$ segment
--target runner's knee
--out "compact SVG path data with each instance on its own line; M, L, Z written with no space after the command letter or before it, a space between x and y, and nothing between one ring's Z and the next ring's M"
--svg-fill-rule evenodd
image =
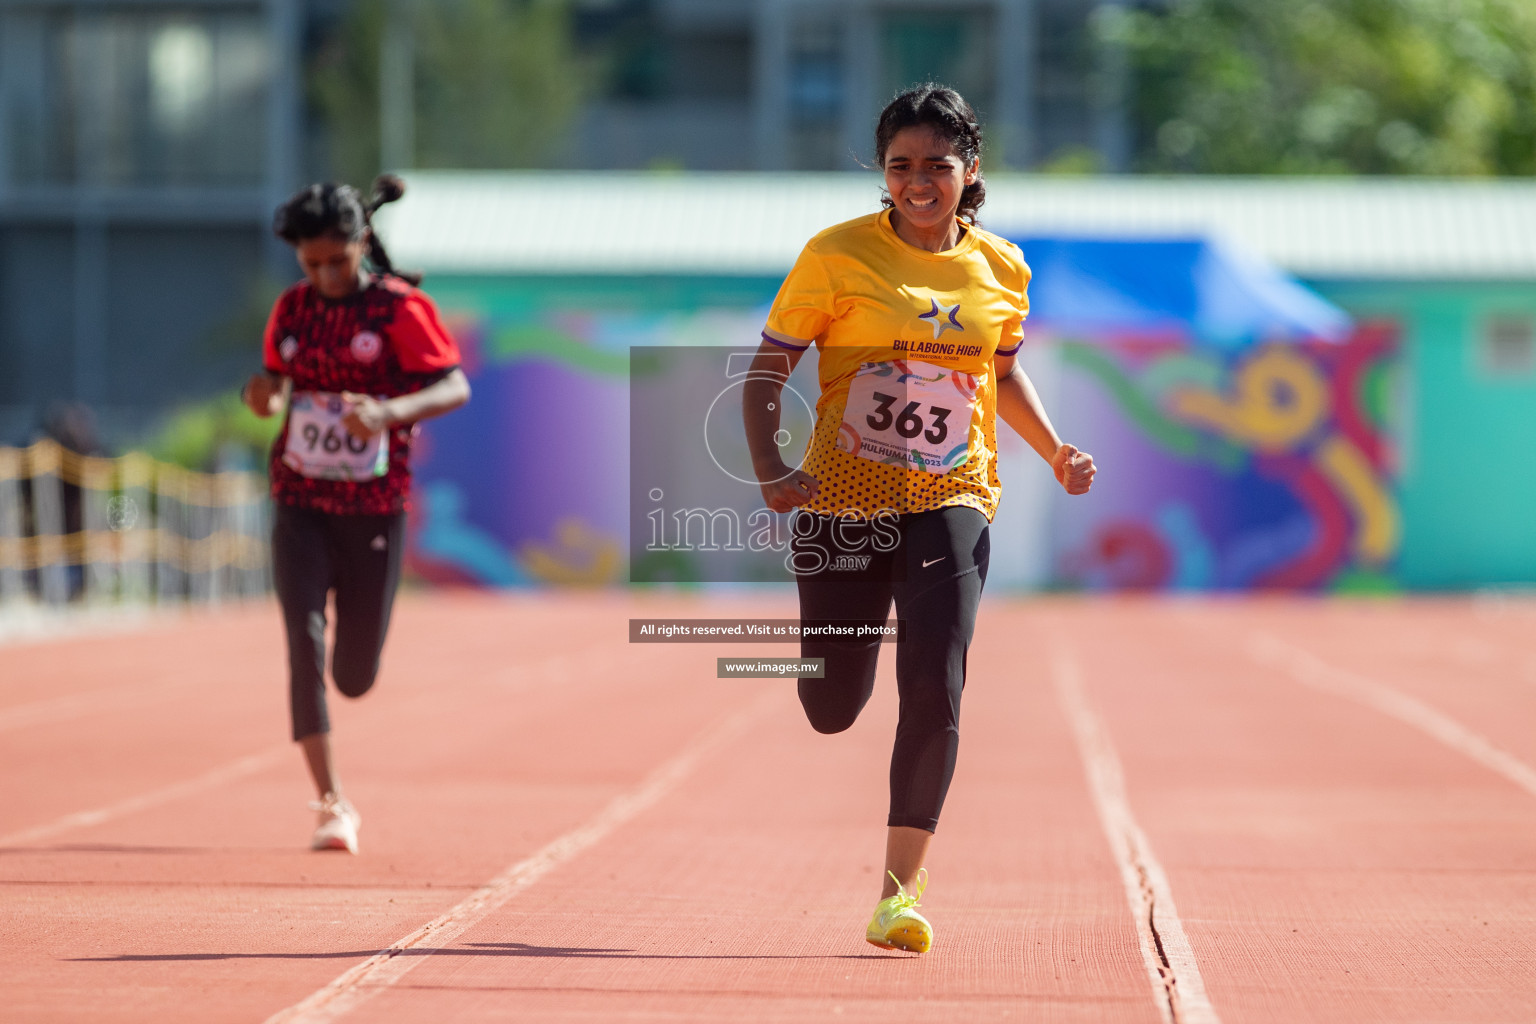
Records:
M360 697L368 692L374 684L377 674L377 664L370 666L349 665L344 663L334 663L333 668L333 677L339 692L350 698Z
M800 699L810 725L820 734L835 734L846 730L856 721L863 705L849 701L831 702L819 698L807 699L807 687L813 687L822 680L802 680L800 690Z
M818 733L831 734L846 730L854 723L872 694L878 654L878 644L851 651L830 646L813 650L808 646L802 647L804 657L823 657L824 673L823 678L800 678L797 693L810 723Z

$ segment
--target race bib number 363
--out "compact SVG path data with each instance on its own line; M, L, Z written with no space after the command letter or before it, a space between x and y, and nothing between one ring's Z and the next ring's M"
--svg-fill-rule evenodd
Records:
M349 407L340 395L324 392L294 392L291 398L288 429L283 460L289 467L309 478L360 481L384 476L388 468L388 452L384 431L362 440L353 437L341 423Z
M901 465L941 475L967 462L973 409L977 400L976 377L920 361L907 359L863 364L851 383L836 445L842 451L879 462Z

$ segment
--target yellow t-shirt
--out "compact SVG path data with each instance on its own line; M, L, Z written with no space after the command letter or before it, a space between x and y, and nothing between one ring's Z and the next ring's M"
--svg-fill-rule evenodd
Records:
M1001 492L996 466L996 391L991 362L995 354L1013 354L1020 348L1030 272L1017 245L968 224L956 248L934 254L899 239L887 210L828 228L808 242L775 298L763 336L768 342L795 351L818 346L820 388L815 427L802 468L820 481L820 493L808 509L829 514L917 513L954 505L974 507L992 520Z

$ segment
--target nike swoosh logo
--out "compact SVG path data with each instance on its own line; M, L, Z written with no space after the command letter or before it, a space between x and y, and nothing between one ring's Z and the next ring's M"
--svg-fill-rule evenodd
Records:
M945 555L930 561L922 561L922 567L926 568L933 564L944 560Z

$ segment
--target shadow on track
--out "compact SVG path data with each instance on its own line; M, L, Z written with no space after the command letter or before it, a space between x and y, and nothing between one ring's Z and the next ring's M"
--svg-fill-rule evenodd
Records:
M162 854L197 855L239 853L270 853L272 849L265 847L163 846L113 844L99 843L95 844L77 843L42 846L14 846L0 847L0 856L16 854L100 853L105 854Z
M710 960L847 960L886 959L888 954L834 954L774 955L734 954L646 954L627 949L537 946L523 943L469 943L468 947L434 948L415 947L397 951L396 956L467 956L605 959ZM363 959L381 952L374 950L309 953L194 953L172 954L128 954L106 957L70 958L65 962L161 962L257 959Z

